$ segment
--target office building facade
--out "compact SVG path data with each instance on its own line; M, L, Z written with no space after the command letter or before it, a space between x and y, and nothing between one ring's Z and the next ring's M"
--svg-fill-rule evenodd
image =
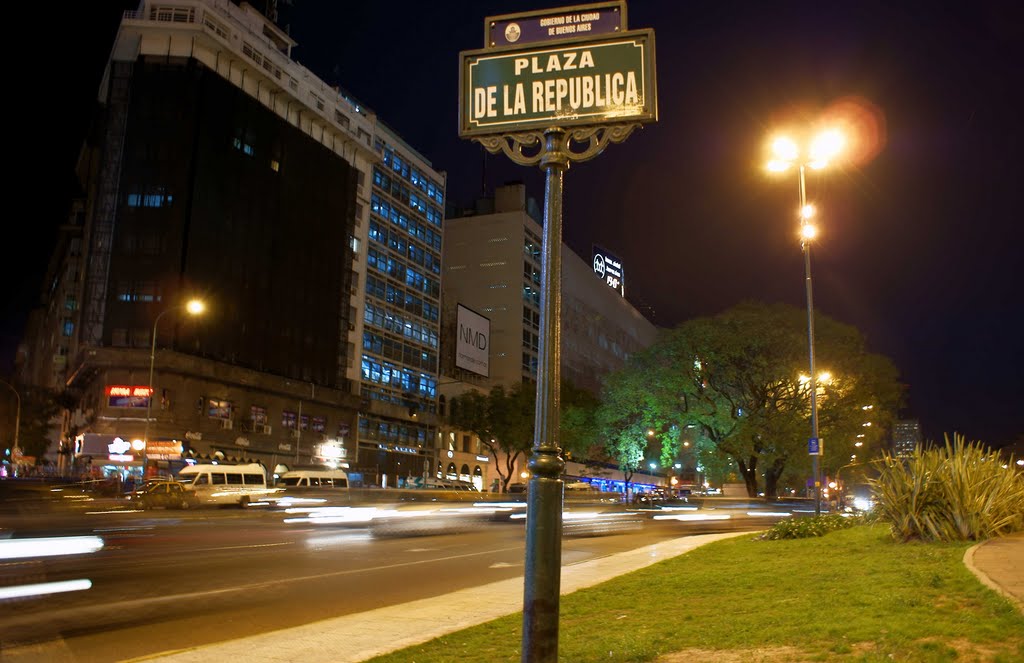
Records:
M543 234L537 205L527 197L524 184L512 184L497 188L493 199L480 200L473 209L450 215L445 221L444 298L446 350L443 360L442 394L446 401L471 388L484 392L497 385L510 386L516 383L537 380L539 341L541 251ZM561 280L562 296L561 363L563 379L596 394L600 393L602 376L623 366L631 354L654 343L658 330L623 297L620 290L609 287L590 265L563 244ZM457 367L454 356L457 308L462 305L489 320L488 358L489 368L485 376ZM487 453L479 441L463 432L445 428L438 437L442 455L452 452L458 478L466 479L462 471L468 467L471 480L475 480L479 458ZM483 483L490 485L494 477L493 471Z
M209 0L187 0L170 4L145 1L124 16L100 87L96 119L78 168L85 195L49 272L61 283L44 293L44 315L37 312L19 358L23 373L35 383L64 388L77 401L62 431L90 463L132 472L148 460L173 461L174 451L252 458L266 464L339 462L374 483L412 457L429 456L435 423L440 254L445 177L366 108L291 59L292 38L249 5ZM193 319L182 310L185 301L195 296L206 302L206 314ZM131 453L104 453L118 439L134 445ZM384 221L391 244L375 248ZM62 346L51 343L55 329L68 340ZM419 335L405 342L407 324Z
M893 454L899 458L904 458L912 456L916 448L920 447L923 441L922 433L920 423L917 419L902 419L897 421L893 424L892 437L892 444Z

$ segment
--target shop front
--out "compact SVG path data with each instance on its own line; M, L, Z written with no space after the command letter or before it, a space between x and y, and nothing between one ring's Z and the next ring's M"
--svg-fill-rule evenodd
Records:
M162 439L150 440L146 442L141 439L111 434L97 434L89 433L76 436L74 444L74 466L78 474L86 478L130 483L163 476L174 476L184 465L183 457L187 447L182 440Z

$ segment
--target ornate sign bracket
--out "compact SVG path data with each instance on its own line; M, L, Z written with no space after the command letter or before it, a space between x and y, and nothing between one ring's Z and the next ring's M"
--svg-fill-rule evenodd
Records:
M617 124L572 128L551 127L546 129L473 138L492 154L503 153L515 163L526 166L559 164L566 169L571 162L583 162L594 158L603 152L608 145L625 141L634 130L640 127L640 123Z

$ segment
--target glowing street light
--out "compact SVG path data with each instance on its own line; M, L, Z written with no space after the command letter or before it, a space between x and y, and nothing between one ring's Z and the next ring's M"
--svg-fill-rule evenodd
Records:
M817 170L823 168L843 150L845 137L837 130L830 129L820 133L811 140L806 148L802 149L795 140L787 136L775 136L771 142L771 157L766 167L772 173L781 173L796 165L798 171L799 214L801 225L800 237L804 256L808 327L809 374L811 407L811 438L819 441L818 453L812 454L815 491L815 513L820 516L821 484L819 461L821 451L817 415L817 384L815 369L813 307L813 295L810 260L810 244L817 237L818 229L809 222L814 215L814 207L807 202L806 193L805 171L808 167Z
M156 343L158 324L161 318L168 313L175 311L185 310L189 315L196 316L203 314L206 309L205 303L201 300L193 298L182 306L172 306L159 313L154 320L151 338L151 348L149 369L148 390L149 394L147 404L146 419L142 443L143 459L143 476L145 477L148 458L148 436L154 392L153 383Z

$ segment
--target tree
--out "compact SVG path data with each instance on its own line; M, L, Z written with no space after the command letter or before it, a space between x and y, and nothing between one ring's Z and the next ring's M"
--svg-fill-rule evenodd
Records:
M631 411L635 421L620 417L617 422L624 435L642 421L659 431L658 423L670 422L696 426L718 451L732 459L751 497L759 493L759 476L764 474L765 495L774 496L787 470L803 472L809 464L806 441L809 435L810 397L807 370L806 316L802 310L787 306L744 303L713 317L697 318L663 334L654 345L633 357L621 374L610 380L605 399L623 412ZM824 469L845 465L853 452L879 445L895 413L902 393L896 370L887 358L867 352L860 332L820 314L815 317L817 366L832 377L818 381L819 436L827 442Z
M449 422L452 426L471 432L476 435L492 457L502 485L502 492L506 492L519 459L528 454L532 446L535 390L533 386L520 383L508 389L498 385L486 394L470 391L452 399Z
M498 385L486 394L470 391L452 399L448 422L453 426L476 434L493 459L502 485L502 491L506 493L520 459L530 456L533 444L535 427L535 385L519 383L508 389ZM560 392L562 407L558 443L569 451L587 448L595 435L594 413L597 407L597 399L587 391L578 388L569 381L563 381Z
M20 418L18 434L19 444L23 455L34 457L41 461L50 444L49 435L53 426L53 419L61 410L61 395L45 388L21 384L13 384L20 397ZM10 432L5 441L6 446L13 447L15 422L17 411L17 401L8 389L4 388L0 393L0 428Z
M561 406L559 426L559 444L565 453L566 458L578 457L587 459L594 447L599 445L599 435L597 413L601 403L599 399L591 392L578 387L568 380L563 380L560 392Z
M600 437L604 442L604 450L618 465L624 476L627 496L632 477L646 456L649 442L657 440L661 445L660 457L663 465L672 461L678 448L679 425L672 425L671 416L672 408L666 406L664 393L650 388L649 371L655 370L651 354L633 355L626 369L606 375L600 406L595 415L595 426ZM649 431L654 431L655 435L649 435Z

